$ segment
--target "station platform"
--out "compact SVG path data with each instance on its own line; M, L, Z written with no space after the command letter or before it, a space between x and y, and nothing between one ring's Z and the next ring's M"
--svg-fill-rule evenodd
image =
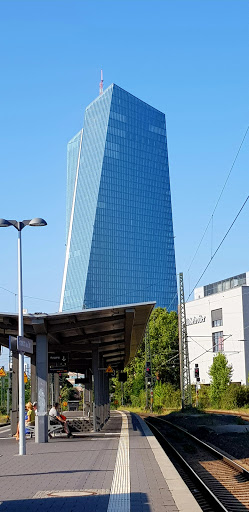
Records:
M47 511L82 512L200 512L201 509L145 422L137 415L126 412L111 411L111 417L101 432L96 433L74 434L73 438L67 439L62 435L49 440L47 444L36 444L33 439L27 440L27 456L18 456L18 443L8 435L8 427L0 428L0 512Z

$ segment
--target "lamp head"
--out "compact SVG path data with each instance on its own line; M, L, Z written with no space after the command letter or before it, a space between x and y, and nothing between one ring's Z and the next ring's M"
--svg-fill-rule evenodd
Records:
M40 218L32 218L34 219L30 220L29 225L32 226L46 226L47 224L47 223L44 219Z
M0 219L0 227L9 227L11 224L8 220L4 219Z

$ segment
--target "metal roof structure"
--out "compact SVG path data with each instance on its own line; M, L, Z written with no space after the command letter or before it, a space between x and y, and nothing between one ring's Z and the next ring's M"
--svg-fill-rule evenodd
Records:
M49 314L39 313L24 315L24 335L36 342L36 335L45 334L48 338L48 353L68 354L68 371L83 371L92 365L92 351L96 348L102 353L104 364L113 366L126 365L134 356L143 337L148 320L156 302L141 303L93 309L86 309L79 311ZM18 316L14 314L0 313L0 344L9 347L9 335L18 336Z

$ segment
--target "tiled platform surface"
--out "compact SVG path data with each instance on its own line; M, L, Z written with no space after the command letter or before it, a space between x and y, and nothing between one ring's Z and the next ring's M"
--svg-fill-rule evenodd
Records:
M27 456L18 456L18 443L12 438L8 438L8 428L0 429L0 512L46 511L81 512L162 512L200 512L200 508L145 423L135 415L113 412L111 418L101 433L94 434L90 433L69 439L62 436L52 439L46 444L37 444L32 440L27 440Z

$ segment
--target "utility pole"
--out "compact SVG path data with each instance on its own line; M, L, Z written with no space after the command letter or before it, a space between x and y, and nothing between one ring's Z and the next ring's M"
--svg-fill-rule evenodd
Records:
M123 407L124 403L124 385L122 381L121 383L121 404Z
M0 219L0 227L6 227L13 226L18 232L18 335L20 338L24 337L23 312L23 297L22 274L22 250L21 233L25 226L43 226L47 225L46 220L39 218L34 218L28 220L18 221L14 220ZM24 351L19 349L19 437L19 455L26 455L25 421L25 396L24 373Z
M191 390L190 373L189 362L188 345L187 334L186 315L184 293L183 273L179 273L179 292L180 300L178 313L179 331L179 345L180 367L180 376L181 392L182 410L188 407L192 407L192 397Z
M5 406L4 405L4 393L5 381L5 377L2 377L1 380L1 407Z
M153 409L153 385L152 366L150 344L149 326L147 325L146 331L145 334L145 379L146 401L146 409L148 409L149 407L148 390L150 389L150 410L152 413Z
M7 416L10 417L10 397L11 385L11 381L12 363L12 353L10 347L9 349L9 363L8 380L7 397Z

